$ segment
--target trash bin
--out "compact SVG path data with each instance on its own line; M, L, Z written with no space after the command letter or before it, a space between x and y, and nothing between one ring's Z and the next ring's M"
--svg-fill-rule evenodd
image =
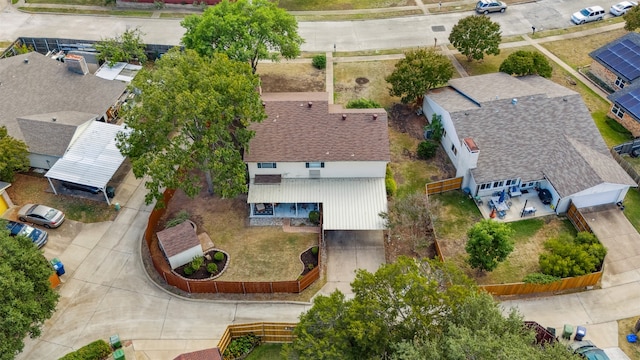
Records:
M565 324L563 330L563 332L562 337L565 339L570 340L573 333L573 326L569 324Z
M115 188L112 186L107 186L105 190L106 194L108 198L113 198L115 195Z
M548 332L552 334L555 339L556 335L556 329L552 327L548 327L546 328Z
M113 354L113 356L114 360L124 360L125 358L125 354L123 350L124 349L117 349Z
M574 340L578 341L582 341L584 337L586 334L586 328L581 326L578 326L576 330L576 334L574 338Z
M63 263L57 258L55 258L50 261L50 262L57 275L60 276L65 274L65 271Z
M114 350L122 347L122 345L118 334L117 334L110 336L110 337L109 341L111 346Z

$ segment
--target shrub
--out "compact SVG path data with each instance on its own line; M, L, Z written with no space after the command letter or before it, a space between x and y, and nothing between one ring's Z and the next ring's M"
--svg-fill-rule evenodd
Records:
M511 237L514 232L508 224L494 221L490 219L485 219L477 223L468 230L468 240L465 249L469 256L468 262L472 267L482 271L492 271L498 266L500 262L504 261L514 248L514 243Z
M214 260L216 261L220 261L224 260L225 255L224 254L223 252L216 252L214 255Z
M309 221L316 225L318 225L320 220L320 216L318 211L314 210L315 211L310 211L308 217Z
M319 251L319 250L318 246L315 246L311 248L311 251L313 255L317 255Z
M198 257L194 257L190 265L194 270L200 269L199 268L203 265L204 261L204 257L200 256L196 256Z
M397 185L393 176L393 174L389 166L390 165L387 165L385 179L385 185L387 196L391 196L390 197L394 196L397 190Z
M420 143L417 148L417 154L418 158L425 160L434 157L436 153L438 145L435 141L431 140L425 140Z
M524 279L523 280L524 283L535 284L548 284L561 280L561 278L554 276L548 275L541 273L533 273L526 275Z
M184 273L187 275L193 275L191 274L195 273L195 269L190 264L184 267Z
M373 100L364 98L360 98L360 99L351 100L347 103L345 107L351 109L358 109L379 108L383 108L380 104Z
M173 219L169 220L166 224L165 229L168 228L176 226L187 220L190 216L188 212L185 210L181 210Z
M104 359L110 355L112 351L109 345L103 340L97 340L73 352L67 354L59 360L100 360Z
M255 346L259 345L261 341L259 337L252 333L247 334L247 335L233 339L225 350L223 356L226 359L233 359L238 358L251 352L251 351Z
M311 263L307 264L308 271L309 270L313 270L315 267L315 265Z
M322 54L318 55L317 55L312 58L312 65L316 68L321 70L326 68L326 55Z
M598 242L597 238L591 234L580 232L575 238L566 234L557 238L552 238L545 242L544 247L550 253L541 254L539 258L539 263L542 273L563 278L583 275L591 273L597 270L602 263L606 254L606 248Z
M208 273L212 274L217 272L218 270L217 264L213 263L209 263L208 265L207 263L207 269Z

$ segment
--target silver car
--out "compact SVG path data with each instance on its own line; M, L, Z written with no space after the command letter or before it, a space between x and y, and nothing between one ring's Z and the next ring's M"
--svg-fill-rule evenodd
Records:
M475 9L477 13L486 14L493 12L505 12L508 6L504 2L491 0L481 0L477 2Z
M621 16L625 14L629 10L633 7L638 6L637 2L633 1L624 1L614 5L610 7L610 13L615 16Z
M34 204L26 204L19 210L18 215L19 220L23 222L27 222L41 225L47 228L57 228L64 222L65 216L63 212L53 208L44 205Z

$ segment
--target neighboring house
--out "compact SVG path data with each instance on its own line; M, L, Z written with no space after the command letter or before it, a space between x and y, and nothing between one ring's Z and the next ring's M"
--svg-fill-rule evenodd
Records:
M174 269L191 262L194 258L204 256L203 249L196 233L196 226L191 220L186 220L178 225L168 228L157 233L157 235L160 247L167 258L172 269Z
M49 169L61 158L72 143L80 137L87 125L96 120L105 121L112 120L108 114L113 114L125 98L126 86L125 82L105 80L88 73L88 69L83 57L75 55L68 55L63 63L35 52L31 53L0 59L0 125L6 126L10 136L26 142L30 152L29 158L32 167Z
M10 187L11 185L12 184L8 183L0 181L0 218L4 212L8 209L13 206L13 204L7 192L6 193L6 189Z
M429 120L433 113L441 115L445 132L442 141L442 145L456 168L458 176L463 177L463 187L470 189L473 195L486 196L498 191L515 187L520 190L539 188L548 189L553 196L551 207L557 213L565 213L571 201L579 208L623 201L629 187L637 185L612 157L579 94L539 76L511 77L504 72L449 80L449 86L433 90L424 97L423 110Z
M608 98L612 101L612 106L609 112L608 116L615 119L633 134L634 138L640 136L640 82L626 87L623 89L609 95Z
M589 54L593 60L589 70L594 75L615 91L622 89L626 86L638 82L640 77L640 34L635 32L631 32L595 50Z
M387 115L385 109L347 109L328 103L329 93L268 93L261 96L268 118L262 122L250 125L255 134L244 154L244 160L247 164L250 179L248 199L251 218L307 218L310 211L321 210L323 215L323 226L325 230L376 230L384 228L384 222L378 213L388 211L385 184L385 173L387 164L390 160Z

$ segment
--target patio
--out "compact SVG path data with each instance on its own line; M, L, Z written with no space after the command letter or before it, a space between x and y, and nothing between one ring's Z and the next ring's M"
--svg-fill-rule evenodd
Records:
M504 211L504 217L502 218L496 215L494 220L502 222L512 222L530 218L541 217L556 214L549 205L542 204L535 190L531 189L528 192L516 197L512 197L506 196L505 204L511 204L508 206L508 210ZM492 210L489 204L492 197L495 198L495 196L485 196L480 198L480 201L475 200L484 219L490 218ZM535 212L522 215L526 205L526 209L535 208Z
M268 203L257 203L252 205L252 216L259 217L291 218L308 218L311 211L318 211L319 207L317 203L274 203L276 204Z

